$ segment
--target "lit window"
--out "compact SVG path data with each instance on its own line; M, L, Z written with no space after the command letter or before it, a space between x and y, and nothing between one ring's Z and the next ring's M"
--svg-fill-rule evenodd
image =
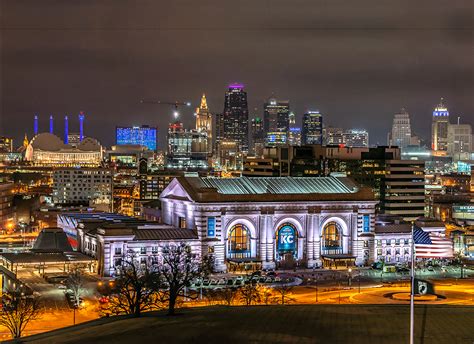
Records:
M237 224L230 229L228 240L228 250L230 258L243 258L250 257L251 250L250 247L250 234L248 229L245 225Z

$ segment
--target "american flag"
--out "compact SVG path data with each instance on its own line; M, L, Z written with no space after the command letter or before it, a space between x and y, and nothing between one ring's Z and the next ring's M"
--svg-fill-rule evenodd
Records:
M422 228L415 226L414 231L415 254L416 258L453 258L453 244L451 240L440 233L432 232L425 232Z

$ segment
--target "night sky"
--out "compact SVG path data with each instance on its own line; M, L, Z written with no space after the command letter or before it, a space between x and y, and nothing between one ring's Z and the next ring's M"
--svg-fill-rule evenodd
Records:
M40 131L47 131L49 114L56 115L56 132L62 137L62 119L66 113L74 116L70 123L70 132L78 127L77 115L81 110L86 112L86 135L98 138L105 145L113 145L115 125L158 125L161 147L163 147L168 123L172 117L172 108L139 104L141 98L190 101L197 106L201 93L206 92L211 112L222 112L226 86L233 81L244 82L248 94L251 114L261 115L264 100L270 96L289 100L299 120L306 109L319 109L324 115L325 124L369 129L371 144L384 144L394 113L404 105L411 115L414 131L428 138L432 109L444 96L454 122L457 116L474 125L474 73L473 1L410 0L406 1L274 0L203 1L191 0L146 1L134 0L0 0L1 27L0 134L21 138L25 132L32 136L34 113L40 114ZM193 109L189 108L183 114L185 124L191 125Z

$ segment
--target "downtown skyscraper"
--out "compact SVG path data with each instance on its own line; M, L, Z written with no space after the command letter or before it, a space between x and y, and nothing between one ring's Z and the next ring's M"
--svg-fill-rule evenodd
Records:
M264 103L264 129L266 133L271 132L288 132L290 125L289 120L290 122L289 113L290 115L289 101L283 101L271 98Z
M225 95L225 99L224 110L222 116L219 120L223 121L222 125L223 131L223 138L227 140L232 140L236 142L242 152L248 152L249 146L249 115L247 99L247 94L244 90L244 86L241 84L230 84L228 90ZM218 127L221 124L217 124Z
M411 144L411 139L412 135L410 121L409 113L407 112L405 108L402 108L399 113L395 114L393 120L392 129L389 134L388 145L390 146L392 145L400 147L402 149L406 148L407 146Z
M323 118L322 114L318 111L309 111L304 114L303 118L302 133L302 143L307 145L314 144L323 144Z
M432 136L431 138L432 150L437 151L447 151L448 145L448 138L449 116L449 112L443 101L442 97L439 105L434 109L432 119Z

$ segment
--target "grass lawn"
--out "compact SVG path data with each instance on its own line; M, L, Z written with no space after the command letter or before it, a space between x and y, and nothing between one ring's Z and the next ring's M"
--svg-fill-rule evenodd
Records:
M24 338L22 342L33 343L112 343L116 344L123 343L145 344L150 343L331 343L408 343L409 319L409 307L396 305L289 305L279 306L227 307L221 306L181 309L179 315L171 317L166 316L162 313L147 314L138 319L119 317L98 320L72 327ZM416 306L416 343L449 343L474 343L474 307L450 306Z

